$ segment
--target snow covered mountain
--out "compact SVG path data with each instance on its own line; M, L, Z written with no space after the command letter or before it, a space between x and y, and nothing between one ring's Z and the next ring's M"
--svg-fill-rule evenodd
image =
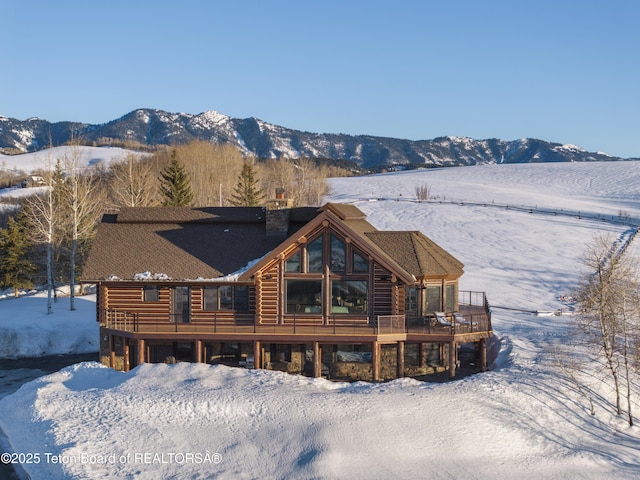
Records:
M197 139L211 142L232 144L246 154L263 158L304 157L349 160L365 168L400 165L427 166L449 166L478 164L622 160L600 152L590 152L573 145L564 145L533 139L507 141L496 139L476 140L464 137L441 137L430 140L411 140L360 135L310 133L273 125L252 117L243 119L233 118L211 110L199 114L173 113L152 109L138 109L110 122L99 125L69 122L52 123L34 117L23 121L0 116L0 150L25 152L37 150L51 144L60 145L68 141L72 135L81 138L83 142L107 145L127 142L149 146L185 143Z

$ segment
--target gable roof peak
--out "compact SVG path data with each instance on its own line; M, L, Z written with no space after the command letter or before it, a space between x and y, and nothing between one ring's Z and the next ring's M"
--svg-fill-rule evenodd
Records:
M319 211L327 211L332 213L342 220L355 220L362 219L366 218L366 214L359 209L355 206L350 204L338 203L327 203L321 207Z

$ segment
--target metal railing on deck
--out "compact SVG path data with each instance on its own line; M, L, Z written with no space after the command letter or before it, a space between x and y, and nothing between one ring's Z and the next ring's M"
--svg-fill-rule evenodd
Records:
M354 335L369 336L404 333L432 335L451 335L491 331L491 313L484 292L459 291L459 308L457 314L447 313L445 321L439 322L435 315L418 318L407 318L403 315L379 315L373 320L365 315L350 322L344 315L333 315L326 317L293 314L269 317L261 316L261 323L257 323L255 314L247 312L213 312L208 316L185 316L181 314L164 314L141 312L132 312L109 309L103 311L101 326L120 331L148 333L222 333L292 335Z

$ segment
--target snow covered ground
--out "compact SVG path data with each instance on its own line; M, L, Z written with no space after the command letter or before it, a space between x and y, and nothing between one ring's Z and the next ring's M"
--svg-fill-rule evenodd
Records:
M570 316L537 316L500 307L545 311L571 309L561 298L570 293L581 273L580 255L596 233L607 232L622 243L628 240L640 221L640 162L617 163L509 165L455 168L332 180L329 201L354 202L380 230L420 230L458 257L466 266L460 289L485 291L493 308L493 326L502 346L495 370L447 383L422 383L408 378L383 384L337 383L274 372L195 364L143 365L127 373L115 372L96 363L80 363L29 383L0 402L0 424L10 440L12 448L32 478L324 478L465 478L631 479L640 477L640 431L612 413L610 389L596 377L589 380L596 404L596 415L591 417L581 396L558 368L551 350L570 336ZM10 315L9 324L39 324L47 320L13 308L22 301L0 300L0 324ZM428 184L436 202L415 203L415 186ZM636 239L630 250L639 251Z
M69 297L59 296L57 302L53 303L53 314L47 314L47 291L32 292L17 299L13 298L13 290L5 292L0 292L0 358L12 358L95 352L99 351L99 327L95 317L95 295L75 296L75 311L69 311Z
M40 169L48 168L48 165L55 164L56 160L72 155L70 149L76 147L62 146L52 148L34 152L16 155L8 155L0 154L0 167L4 170L15 170L30 173ZM132 153L135 155L145 155L140 153L117 147L99 147L79 146L79 166L84 167L100 165L106 166L112 162L124 160L128 154Z

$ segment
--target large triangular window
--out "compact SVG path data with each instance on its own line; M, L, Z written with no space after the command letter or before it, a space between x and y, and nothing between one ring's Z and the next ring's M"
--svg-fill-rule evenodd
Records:
M307 273L322 273L324 269L323 254L323 236L321 235L307 244Z
M346 271L346 243L336 236L332 234L331 237L330 265L331 272L341 273Z

